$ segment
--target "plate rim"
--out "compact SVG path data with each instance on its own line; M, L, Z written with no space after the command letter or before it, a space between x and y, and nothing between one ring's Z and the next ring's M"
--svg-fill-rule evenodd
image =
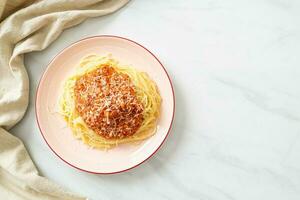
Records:
M86 37L74 42L69 45L65 47L54 56L47 65L47 66L42 75L40 79L36 90L35 101L35 114L37 123L40 133L42 136L47 145L55 155L68 165L78 170L89 173L94 174L101 174L103 175L116 174L128 171L141 165L154 156L164 143L169 135L174 121L175 111L175 96L174 87L171 79L167 71L159 59L148 49L142 45L130 39L126 38L122 36L112 35L96 35L94 36ZM121 170L109 172L100 172L87 170L74 165L66 160L55 151L50 145L45 137L43 132L40 126L40 124L37 112L37 101L38 95L40 91L40 86L49 68L49 65L60 55L67 49L76 44L85 40L91 39L94 38L100 38L115 38L119 39L124 40L127 42L133 43L137 45L145 50L156 59L167 76L168 79L171 87L173 100L173 110L171 122L166 135L158 147L148 156L145 159L138 163L128 168Z

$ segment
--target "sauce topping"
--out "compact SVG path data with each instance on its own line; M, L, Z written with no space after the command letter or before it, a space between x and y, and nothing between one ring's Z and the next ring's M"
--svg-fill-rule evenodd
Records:
M91 71L77 79L74 87L75 97L75 105L76 109L87 125L90 128L100 135L108 139L119 139L133 135L140 127L143 121L143 115L142 113L144 109L142 104L138 100L136 96L135 88L131 81L129 76L125 74L117 72L115 69L108 65L106 65L101 68Z

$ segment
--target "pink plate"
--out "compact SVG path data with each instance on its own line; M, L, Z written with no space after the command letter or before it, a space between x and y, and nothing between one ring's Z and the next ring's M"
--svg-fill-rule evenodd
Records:
M87 172L103 174L108 174L122 172L138 166L152 156L164 142L170 130L174 116L175 102L174 93L171 81L165 69L158 59L148 50L140 44L125 38L114 36L97 36L86 38L75 43L65 49L56 56L49 64L41 79L37 90L36 103L36 115L38 124L43 137L50 148L57 156L70 165L76 168ZM75 67L84 56L91 54L97 54L104 55L109 53L122 64L130 65L141 71L147 72L152 79L157 83L162 98L161 115L158 122L158 129L155 135L138 145L125 144L111 150L105 151L90 148L81 141L74 138L70 130L61 116L57 114L58 108L58 100L62 91L62 86L67 77L71 75Z

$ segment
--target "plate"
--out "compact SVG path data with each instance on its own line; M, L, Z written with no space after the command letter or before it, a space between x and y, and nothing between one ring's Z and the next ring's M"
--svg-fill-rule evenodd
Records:
M139 165L148 159L158 150L165 140L170 131L174 116L175 106L175 99L172 84L169 75L164 67L154 54L141 45L131 40L122 37L105 35L86 38L76 42L58 53L50 63L42 76L37 90L36 101L36 117L40 131L45 141L53 152L62 160L71 166L87 172L101 174L109 174L121 172L131 169ZM159 89L162 98L161 113L158 122L158 128L156 134L138 145L128 144L121 145L115 148L105 151L91 148L83 143L82 141L74 138L70 129L60 114L58 113L59 107L58 101L62 92L62 88L65 80L71 75L82 58L90 54L95 54L104 55L109 53L122 64L129 65L141 71L147 72L150 77L155 81Z

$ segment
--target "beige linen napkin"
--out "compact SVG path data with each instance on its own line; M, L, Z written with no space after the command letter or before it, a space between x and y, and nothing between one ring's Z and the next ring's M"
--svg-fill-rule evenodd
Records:
M23 59L23 54L34 51L39 51L44 49L59 36L64 29L77 25L87 18L105 15L114 12L126 4L128 0L41 0L34 2L31 0L0 0L0 102L0 199L10 200L29 199L27 200L44 199L54 200L59 199L86 199L67 192L39 175L24 146L20 140L6 131L17 123L23 116L26 110L28 104L29 82Z

